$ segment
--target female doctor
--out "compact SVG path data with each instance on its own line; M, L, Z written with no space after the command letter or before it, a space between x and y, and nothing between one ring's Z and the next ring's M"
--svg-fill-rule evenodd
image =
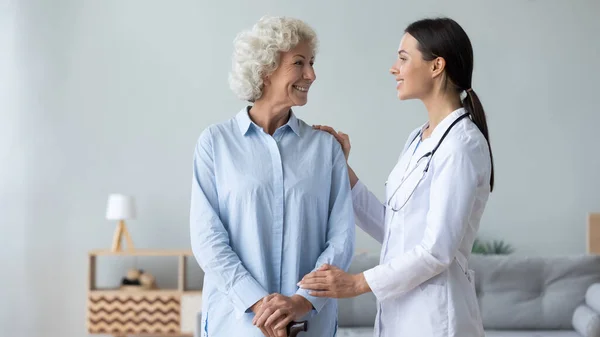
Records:
M329 265L324 265L318 270L307 275L299 282L300 287L309 290L311 295L336 298L353 297L371 291L376 295L378 306L374 336L462 336L484 336L474 285L473 273L468 267L468 260L494 180L492 156L484 110L471 85L473 65L473 54L470 40L459 24L448 18L419 20L407 26L398 51L398 59L390 70L397 83L397 93L400 100L421 99L428 112L428 122L413 131L408 138L398 162L389 175L385 190L386 199L382 202L364 186L349 166L349 176L352 188L354 212L359 226L366 232L382 244L380 264L355 276ZM334 135L342 145L347 160L350 148L348 136L327 126L314 126Z

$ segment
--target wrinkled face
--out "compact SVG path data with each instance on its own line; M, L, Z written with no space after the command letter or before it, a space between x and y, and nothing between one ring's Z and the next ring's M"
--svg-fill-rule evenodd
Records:
M310 87L316 78L315 72L313 68L314 60L313 50L311 49L309 44L305 42L301 42L294 48L289 51L280 53L280 60L278 68L269 76L265 80L265 94L283 104L291 106L304 106L307 102L307 97Z
M422 54L418 49L418 41L407 32L402 39L398 51L398 58L390 70L391 74L395 76L397 93L399 99L403 100L419 98L422 98L432 91L434 82L433 80L434 72L433 61L426 61L422 59Z

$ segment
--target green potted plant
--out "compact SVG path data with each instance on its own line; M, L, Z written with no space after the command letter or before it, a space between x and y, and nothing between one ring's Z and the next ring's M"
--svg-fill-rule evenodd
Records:
M510 245L501 240L495 240L486 242L480 239L476 239L473 245L472 252L473 254L490 255L506 255L510 254L514 252L514 248Z

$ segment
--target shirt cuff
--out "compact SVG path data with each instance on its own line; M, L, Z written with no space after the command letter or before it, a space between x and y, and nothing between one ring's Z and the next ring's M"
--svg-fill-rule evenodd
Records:
M244 314L250 312L250 307L268 294L256 280L250 275L239 280L230 290L229 296L233 303L233 305L236 309L238 318Z
M378 299L383 298L379 295L381 295L381 287L379 283L378 282L377 267L366 270L363 274L368 285L372 292L375 296Z
M299 288L296 294L301 296L305 298L312 304L313 308L307 315L310 317L314 316L314 315L319 313L325 305L329 298L321 297L316 297L309 295L309 290Z
M362 183L360 179L358 179L351 191L351 192L353 200L365 192L366 188L366 186Z

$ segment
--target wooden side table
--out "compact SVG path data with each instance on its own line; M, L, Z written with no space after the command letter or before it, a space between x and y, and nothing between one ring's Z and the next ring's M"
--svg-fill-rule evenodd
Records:
M188 290L186 283L186 259L194 256L190 250L141 250L127 251L95 250L88 253L89 279L87 301L87 331L91 334L109 334L115 336L187 336L192 337L194 332L196 315L201 309L202 292L198 290ZM134 256L177 257L178 263L178 287L174 289L124 290L118 289L100 289L96 287L96 259L102 256Z

